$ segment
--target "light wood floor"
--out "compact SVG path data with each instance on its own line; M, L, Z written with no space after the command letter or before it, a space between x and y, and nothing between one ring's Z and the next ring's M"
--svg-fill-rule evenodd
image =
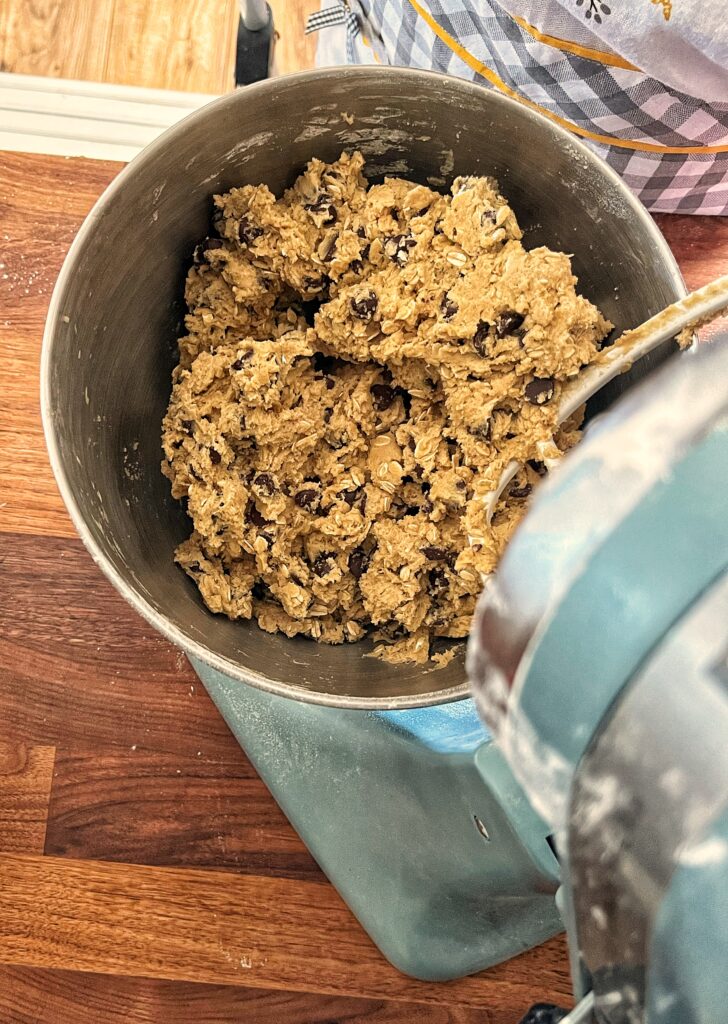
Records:
M0 0L0 70L206 93L220 93L233 89L238 9L237 0ZM314 65L315 39L302 35L306 16L318 7L317 0L270 0L277 32L276 69L280 74Z

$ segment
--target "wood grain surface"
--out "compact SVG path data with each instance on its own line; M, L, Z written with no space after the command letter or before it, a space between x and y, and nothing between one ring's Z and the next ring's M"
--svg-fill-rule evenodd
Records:
M270 1024L398 1024L415 1021L419 1024L493 1024L502 1018L484 1011L467 1008L292 991L200 984L108 975L92 975L69 971L0 966L0 1019L6 1024L43 1024L60 1021L76 1024L105 1024L110 1021L122 1021L137 1024Z
M443 986L412 981L387 964L332 889L239 748L183 656L147 626L113 591L76 538L53 481L45 454L38 404L39 357L45 311L64 254L94 199L119 170L118 164L0 153L0 941L0 1020L4 1024L152 1024L258 1022L451 1022L455 1024L515 1024L531 1003L543 999L566 1003L570 989L563 939L557 939L494 970ZM680 217L659 219L693 288L728 269L728 220Z
M0 826L1 846L4 851L42 854L45 846L46 829L55 751L53 747L0 742Z
M238 0L57 0L0 0L0 69L13 72L206 93L221 93L233 89L238 17Z
M305 35L305 27L308 16L320 8L320 0L268 0L272 11L276 35L274 55L275 73L285 74L314 67L317 41L317 34Z
M120 0L0 0L0 70L40 75L208 93L220 93L233 90L238 16L238 0ZM275 27L275 71L282 75L314 65L317 36L304 34L306 17L321 6L317 0L269 0Z

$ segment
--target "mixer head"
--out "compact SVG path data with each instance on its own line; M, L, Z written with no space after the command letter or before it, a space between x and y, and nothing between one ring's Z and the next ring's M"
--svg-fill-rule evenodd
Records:
M507 552L495 581L482 597L471 640L469 670L480 710L499 736L511 766L537 809L554 830L563 868L563 910L569 936L576 994L589 994L589 1017L603 1024L712 1024L722 1019L728 995L728 744L728 337L671 362L591 426L584 441L540 494Z

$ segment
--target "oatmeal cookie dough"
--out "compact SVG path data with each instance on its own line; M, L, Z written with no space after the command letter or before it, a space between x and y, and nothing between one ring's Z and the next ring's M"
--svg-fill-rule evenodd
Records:
M214 235L198 246L186 285L188 315L163 433L164 469L176 498L185 499L194 530L175 558L196 583L209 609L236 618L255 618L261 628L338 644L373 632L379 654L391 661L427 661L435 638L466 636L484 573L492 572L546 465L578 440L578 418L557 429L554 416L563 384L594 358L612 325L577 291L568 256L545 249L524 250L515 215L490 178L458 178L448 196L399 178L368 187L356 152L328 165L315 159L280 200L263 185L238 188L215 198ZM483 499L512 458L524 464L487 524Z

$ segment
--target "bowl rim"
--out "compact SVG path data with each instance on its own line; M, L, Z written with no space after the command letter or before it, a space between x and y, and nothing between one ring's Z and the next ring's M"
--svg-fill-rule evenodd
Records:
M97 199L78 231L65 257L51 296L43 333L40 366L40 403L43 428L50 463L59 491L79 537L97 565L119 593L146 621L186 654L229 677L275 695L307 703L352 710L401 710L439 705L468 698L471 694L467 678L459 685L418 694L370 697L360 697L307 689L270 678L217 653L191 637L159 611L124 578L94 539L69 482L55 429L51 382L52 354L64 300L78 258L108 203L124 188L128 179L165 149L171 139L184 133L189 126L207 117L212 107L221 108L244 102L254 104L257 94L272 92L281 84L331 79L382 78L438 79L478 101L500 105L547 126L558 144L574 147L588 161L599 166L600 172L610 179L653 240L681 298L687 291L675 257L650 214L619 176L577 136L526 104L472 81L430 70L398 66L353 65L311 69L258 82L211 100L167 129L138 153L119 173Z

